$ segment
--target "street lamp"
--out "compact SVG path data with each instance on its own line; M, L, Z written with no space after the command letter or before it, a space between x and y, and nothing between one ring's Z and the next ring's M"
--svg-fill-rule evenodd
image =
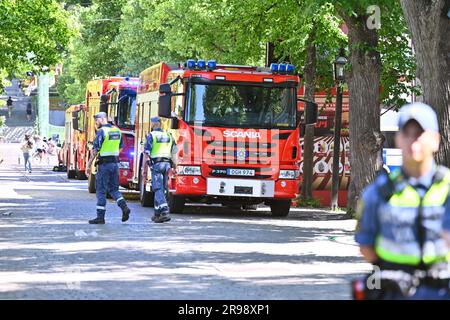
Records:
M338 84L339 84L345 81L345 76L344 72L345 66L347 62L347 58L343 55L343 51L341 49L340 54L333 62L334 72L334 80L338 82Z
M338 207L339 173L339 166L341 130L342 106L342 85L345 80L345 66L347 62L347 59L344 55L344 50L345 49L341 48L338 57L334 60L333 64L334 74L334 79L336 82L336 96L335 115L334 138L334 142L332 174L331 206L331 210L336 210Z

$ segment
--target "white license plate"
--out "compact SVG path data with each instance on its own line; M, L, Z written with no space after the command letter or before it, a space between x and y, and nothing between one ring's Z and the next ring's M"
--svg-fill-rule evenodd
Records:
M255 174L255 170L251 169L227 169L227 175L234 176L254 176Z

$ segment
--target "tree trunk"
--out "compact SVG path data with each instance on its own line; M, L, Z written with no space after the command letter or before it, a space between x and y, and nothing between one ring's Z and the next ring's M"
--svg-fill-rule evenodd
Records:
M378 34L376 29L369 30L366 25L367 16L350 17L341 12L341 16L345 21L348 28L348 34L350 53L350 66L351 70L348 75L349 97L350 166L351 174L351 180L348 195L348 210L352 213L356 208L356 203L359 198L364 187L372 182L377 170L382 166L381 150L383 139L380 130L380 85L381 65L380 54L376 49L378 38Z
M313 156L314 134L314 125L306 125L304 138L303 159L303 173L301 191L302 189L301 196L304 199L308 199L312 198L313 167ZM304 99L311 101L315 101L315 92L316 70L316 47L315 43L316 35L316 26L313 26L308 38L307 56L304 69L304 82L305 84Z
M415 51L417 66L417 76L421 83L423 90L423 102L429 104L437 111L440 130L442 136L440 148L436 157L438 162L446 166L450 166L450 117L449 113L450 103L450 43L449 39L450 31L450 19L447 15L450 9L450 0L437 0L433 1L425 0L401 0L401 5L410 31L412 35L412 41Z

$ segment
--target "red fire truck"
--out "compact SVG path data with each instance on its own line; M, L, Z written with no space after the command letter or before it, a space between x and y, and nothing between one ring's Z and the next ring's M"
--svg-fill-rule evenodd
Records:
M294 66L284 64L272 64L271 69L246 66L218 65L214 61L188 60L184 67L160 63L141 72L137 98L136 132L134 167L134 182L139 184L141 202L143 206L153 206L153 193L151 187L151 176L143 157L143 147L147 135L150 131L150 117L157 115L162 116L163 128L171 130L177 142L176 169L171 171L168 184L168 201L171 212L182 212L186 203L218 203L224 205L245 207L263 203L270 205L273 216L285 216L289 213L291 201L297 195L299 188L299 167L300 157L299 128L301 116L297 109L297 90L300 80L294 73ZM314 111L314 104L308 104L308 110Z
M108 120L122 130L124 146L119 156L119 182L122 187L133 189L137 188L132 182L132 174L134 150L134 119L136 112L136 91L138 82L138 78L110 77L109 78L93 80L88 82L86 94L86 103L81 107L71 107L66 113L66 132L69 136L66 135L66 142L68 150L66 160L67 171L69 178L77 176L80 179L86 178L85 173L86 165L89 159L92 148L92 144L96 133L95 122L93 116L100 111L108 113ZM95 193L95 175L96 171L93 167L88 178L88 189L90 193Z

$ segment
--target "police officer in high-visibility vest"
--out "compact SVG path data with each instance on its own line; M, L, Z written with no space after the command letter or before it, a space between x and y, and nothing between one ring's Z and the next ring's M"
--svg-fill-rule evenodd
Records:
M362 254L366 260L376 266L371 288L365 292L375 299L450 299L449 286L450 230L450 170L435 163L433 154L438 151L440 139L437 117L433 109L424 103L417 102L404 106L400 109L398 123L399 131L396 135L395 141L398 148L402 149L403 163L401 168L388 174L380 174L373 183L366 188L357 207L358 222L356 238Z
M165 191L167 191L168 175L170 168L174 165L175 157L173 156L176 152L176 143L171 133L166 132L161 129L161 119L158 117L151 117L151 132L147 137L146 143L144 148L146 156L151 158L148 162L151 166L152 186L154 193L154 215L151 220L157 223L161 223L170 221L168 204L165 195Z
M106 112L99 112L94 116L96 125L98 129L93 144L92 154L87 165L86 174L89 175L92 163L97 155L98 161L98 170L96 176L97 215L95 219L89 220L90 224L105 224L106 198L108 192L122 210L122 222L128 221L129 217L130 211L125 200L119 191L119 174L118 159L120 150L123 146L123 142L122 135L119 129L108 123Z

